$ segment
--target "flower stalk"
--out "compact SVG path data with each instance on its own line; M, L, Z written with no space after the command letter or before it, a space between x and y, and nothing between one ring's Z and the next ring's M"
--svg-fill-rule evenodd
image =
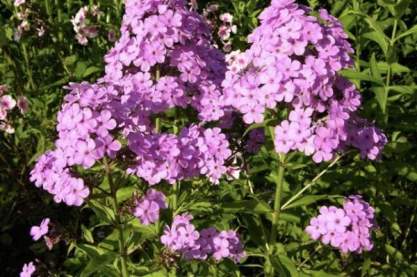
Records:
M268 246L269 246L268 252L268 256L265 265L266 269L265 269L267 276L274 276L274 269L271 263L271 258L273 254L274 249L274 245L276 241L277 235L277 230L281 209L281 200L283 185L284 183L285 167L284 163L285 157L280 155L279 164L278 166L276 183L274 199L274 204L272 214L272 223L269 240Z
M112 207L115 214L115 222L114 222L119 233L119 238L118 242L119 246L119 250L121 261L121 277L125 277L129 276L127 268L127 256L124 235L124 231L123 224L119 212L119 204L117 198L117 188L114 183L111 172L111 168L106 158L104 158L104 165L110 188L112 197Z

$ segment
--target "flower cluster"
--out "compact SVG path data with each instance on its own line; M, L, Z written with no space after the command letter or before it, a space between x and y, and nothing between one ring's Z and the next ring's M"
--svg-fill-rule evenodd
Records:
M24 264L24 265L21 272L19 276L22 277L30 277L35 273L36 269L36 268L33 262L29 262L28 264Z
M26 0L15 0L14 5L17 11L16 16L18 23L17 27L14 33L14 40L18 42L22 38L23 34L29 32L31 29L39 37L44 36L45 32L45 28L46 24L40 17L38 11L32 10L30 6L26 4Z
M171 183L181 179L195 177L201 174L206 176L214 183L218 183L220 177L228 171L225 165L226 160L231 154L228 141L219 128L205 129L199 125L192 125L184 129L177 135L161 133L153 125L153 118L174 107L184 108L190 106L197 110L199 117L203 122L221 119L225 114L221 97L221 84L226 68L223 55L211 45L209 29L198 14L187 9L185 1L180 0L174 1L150 0L142 1L126 0L126 11L121 29L121 37L105 57L106 65L106 74L96 84L82 83L68 85L70 92L66 97L58 116L58 138L55 144L55 150L47 152L40 158L31 173L31 179L37 187L42 187L54 196L55 201L78 206L88 197L90 190L79 175L78 168L89 169L105 156L115 158L122 145L116 138L127 141L127 150L131 151L129 155L122 155L126 159L133 156L134 162L127 171L144 179L152 185L164 181Z
M118 126L116 122L107 106L108 92L105 88L100 88L96 85L92 85L85 83L79 84L72 84L68 87L72 91L65 97L65 101L61 110L58 114L58 122L57 126L58 138L55 143L56 149L46 153L38 159L37 163L31 173L31 180L38 187L42 186L46 190L53 195L56 202L63 202L69 205L80 206L89 194L89 189L81 178L77 178L70 168L73 166L81 166L86 169L90 168L99 160L106 156L114 157L117 151L121 149L121 143L109 133Z
M98 36L98 26L92 23L92 21L97 19L102 13L96 5L93 5L91 8L87 6L82 7L71 20L72 25L74 30L76 34L76 38L79 44L84 45L88 45L88 39L92 39Z
M128 136L129 146L132 151L136 154L136 163L135 167L130 168L129 172L133 172L144 179L151 185L158 184L161 180L165 180L171 183L186 178L195 177L201 174L206 175L212 183L217 183L221 176L226 173L227 169L224 165L225 161L231 154L228 141L219 128L205 129L193 125L188 128L184 128L178 136L170 134L155 134L149 135L142 133L133 133Z
M136 201L134 210L133 211L134 216L140 219L141 223L144 225L148 225L155 222L159 219L160 209L167 209L166 198L164 194L154 189L150 189L143 197Z
M163 1L154 0L140 1L126 1L126 12L121 30L121 38L105 57L106 64L106 75L104 80L116 82L121 85L133 86L141 98L146 91L146 95L153 94L152 99L157 102L183 107L190 105L199 112L200 119L204 121L219 120L224 114L220 100L221 92L220 85L223 79L226 68L222 53L211 46L209 29L199 15L186 9L185 0L172 1L167 4ZM150 107L151 112L158 113L160 109L154 110ZM126 97L132 92L127 90ZM152 81L153 76L156 82Z
M338 208L334 206L328 207L324 206L320 208L320 215L311 219L310 224L306 229L306 231L313 240L321 240L322 243L329 244L344 253L351 252L361 253L364 251L368 251L372 250L373 246L371 235L372 230L375 228L374 215L374 209L359 196L351 196L346 199L342 208Z
M232 230L219 232L214 228L210 227L202 230L199 232L191 222L193 216L186 214L182 215L178 215L175 217L171 226L166 226L161 241L167 248L174 252L180 253L185 259L190 260L192 259L203 260L207 259L211 255L217 261L227 258L231 259L236 263L240 262L246 255L237 233Z
M0 85L0 130L4 131L7 133L12 134L15 130L11 124L7 114L17 106L22 114L27 113L29 105L27 98L21 95L16 101L12 96L8 94L4 95L8 90L7 85Z
M205 18L211 29L216 31L219 38L223 46L223 50L226 52L230 52L232 48L232 44L231 35L236 34L237 30L237 26L233 24L233 16L229 13L218 14L219 8L218 4L208 4L206 8L202 11Z
M352 66L351 54L353 50L347 40L347 36L340 22L322 8L317 17L313 16L308 8L295 4L293 0L274 0L269 8L264 10L260 16L261 25L249 36L249 42L253 45L245 52L234 51L228 57L229 69L223 82L225 103L242 113L244 122L248 124L261 123L264 119L264 114L267 109L274 110L278 107L287 108L290 118L282 122L275 130L275 147L277 152L284 153L294 150L302 151L307 155L312 155L315 162L327 161L333 158L336 152L346 146L358 147L357 141L363 137L363 131L350 127L353 118L361 103L361 98L353 84L338 75L339 70ZM376 159L387 140L380 131L375 131L378 135L378 141L367 140L372 145L360 150L371 152L362 155L372 159Z

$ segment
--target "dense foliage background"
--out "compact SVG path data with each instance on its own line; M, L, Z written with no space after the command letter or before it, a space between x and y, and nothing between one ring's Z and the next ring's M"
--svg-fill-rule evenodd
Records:
M375 122L386 134L389 140L380 162L362 161L357 152L350 152L329 169L328 164L316 165L310 159L299 157L290 164L285 181L282 199L286 200L325 169L325 172L312 188L309 195L295 202L283 212L279 222L276 252L279 276L313 275L318 276L417 276L417 230L416 226L417 200L417 83L417 10L415 1L375 0L311 0L302 2L314 9L325 7L343 23L355 52L355 70L344 71L344 76L354 81L363 95L364 103L360 113ZM56 136L55 125L56 114L66 92L62 87L70 82L93 81L103 73L103 56L113 43L108 38L108 31L118 32L124 8L120 0L90 1L90 5L97 4L103 13L99 19L99 36L84 46L77 43L70 20L85 3L81 1L27 1L32 8L30 19L33 28L24 32L20 40L16 42L14 34L19 22L12 0L0 0L0 84L6 84L14 97L26 96L30 103L29 113L22 115L17 112L11 115L15 134L0 133L0 271L2 276L17 276L23 264L37 257L51 275L62 272L62 276L77 276L103 270L96 276L105 276L106 257L97 252L94 247L113 247L111 233L101 224L103 215L91 203L85 208L71 208L54 203L48 194L36 188L29 180L29 173L37 157L51 147ZM220 227L233 227L241 232L249 258L241 265L224 262L217 266L209 264L206 272L193 263L177 265L177 276L184 276L193 272L198 276L262 276L263 252L255 247L267 239L262 227L270 220L270 204L273 198L274 176L270 169L277 166L270 146L266 145L256 156L251 157L253 167L249 169L251 178L234 181L214 188L193 183L187 184L196 190L183 190L178 199L178 205L199 215L197 221L202 218ZM311 217L316 215L321 204L340 203L340 196L360 194L375 207L378 227L374 235L375 246L372 252L361 255L345 255L310 240L304 231ZM219 5L221 11L233 14L238 33L232 35L233 49L247 47L246 37L258 23L257 16L270 1L258 0L211 1ZM53 251L47 251L41 243L34 243L29 236L29 229L45 217L52 218L67 230L67 236ZM149 274L154 271L164 276L164 258L151 256L158 252L154 245L144 243L139 249L132 249L132 259L141 265L136 268L138 276ZM157 241L156 230L134 225L137 241L152 238ZM121 192L120 199L127 200L134 189L134 184ZM34 24L41 20L46 33L39 38ZM198 1L199 12L208 6L208 1ZM248 181L252 184L255 194L249 192ZM86 258L95 255L96 260Z

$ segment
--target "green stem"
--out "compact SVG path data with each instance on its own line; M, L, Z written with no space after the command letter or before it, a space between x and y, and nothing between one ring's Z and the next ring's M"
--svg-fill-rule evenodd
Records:
M274 272L274 268L271 262L271 257L272 257L277 236L277 231L281 208L281 197L284 180L285 167L284 166L284 157L280 156L278 168L278 175L276 180L276 184L274 200L274 204L272 216L272 223L269 240L266 246L267 248L268 254L265 261L265 272L266 276L275 276Z
M124 234L124 230L123 226L119 212L119 205L117 199L117 189L113 181L111 170L110 166L106 159L104 159L104 165L110 188L112 197L112 205L115 215L115 225L119 232L119 248L121 259L121 269L122 277L127 277L129 276L127 268L127 256L125 244Z
M388 56L386 57L388 66L386 79L385 94L386 98L388 98L389 92L389 87L391 82L392 72L391 66L392 62L392 55L394 55L393 51L395 51L395 40L398 24L398 19L395 19L391 37L390 44L388 51ZM385 118L385 123L388 123L388 115L386 115Z
M173 195L172 208L174 212L174 214L177 209L177 194L178 186L178 182L175 182L173 185Z
M51 13L50 0L44 0L44 3L47 15L48 15L48 21L51 22L52 22L52 17Z
M284 174L285 170L284 166L281 161L278 167L278 177L276 183L274 202L274 205L272 217L272 224L269 242L270 246L272 247L276 240L276 234L278 222L280 216L281 206L281 199L282 189L284 181Z
M24 57L26 69L27 69L28 79L30 87L33 91L35 89L35 85L34 84L32 72L29 62L29 58L27 50L26 44L24 41L22 44L22 52Z
M389 56L393 54L391 53L394 49L395 43L395 39L398 25L398 21L399 20L395 19L391 37L390 46L390 48L388 52ZM387 90L390 85L392 71L391 68L391 61L389 60L387 61L388 65L386 87Z
M64 21L62 19L62 15L61 4L59 2L59 0L55 0L55 5L57 9L58 22L60 23L58 27L57 25L58 31L58 41L61 42L62 42L64 37L61 25L63 24L60 24Z
M297 194L290 198L287 202L282 205L281 210L281 211L284 210L291 204L296 200L307 190L312 186L332 167L340 160L343 155L339 156L327 167L327 168L322 171L307 185L297 193Z

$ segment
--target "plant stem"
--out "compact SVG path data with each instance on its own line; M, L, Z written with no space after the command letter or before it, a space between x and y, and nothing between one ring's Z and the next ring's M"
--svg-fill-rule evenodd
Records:
M280 159L278 167L278 175L276 180L276 184L274 200L274 204L272 216L272 223L270 235L269 240L266 246L267 246L268 255L267 255L265 263L265 272L266 276L274 276L274 267L272 266L271 259L274 249L274 245L276 241L278 224L281 208L280 210L281 202L281 197L284 180L285 167L284 166L284 157L280 156Z
M284 166L281 161L278 167L278 177L276 181L275 195L274 200L274 205L272 217L272 224L269 242L269 243L272 247L276 240L276 231L280 214L281 208L281 198L282 190L284 179L284 174L285 170Z
M174 214L177 209L177 194L178 186L178 182L175 182L173 185L173 195L172 208L174 212Z
M117 189L113 181L113 179L111 173L111 169L109 164L106 158L104 160L104 165L110 188L112 197L112 205L115 215L115 225L119 232L119 250L121 258L121 269L122 277L128 277L127 262L127 256L125 244L124 234L124 230L123 226L119 212L119 205L117 199Z
M392 68L391 70L392 60L392 55L394 55L395 40L398 24L398 19L395 19L393 28L389 47L388 52L388 56L386 56L386 61L388 66L386 78L385 94L386 98L388 98L389 92L389 87L391 82ZM388 114L385 118L385 123L389 122L388 121Z
M302 189L295 195L288 200L287 202L282 205L281 210L284 210L291 204L296 200L307 190L312 186L332 167L340 160L343 155L339 156L327 167L327 168L322 171L307 185Z
M27 49L26 44L24 41L21 45L22 45L22 52L24 57L25 63L26 68L28 77L29 84L31 89L34 90L35 88L34 82L33 79L32 70L29 63L29 57Z

